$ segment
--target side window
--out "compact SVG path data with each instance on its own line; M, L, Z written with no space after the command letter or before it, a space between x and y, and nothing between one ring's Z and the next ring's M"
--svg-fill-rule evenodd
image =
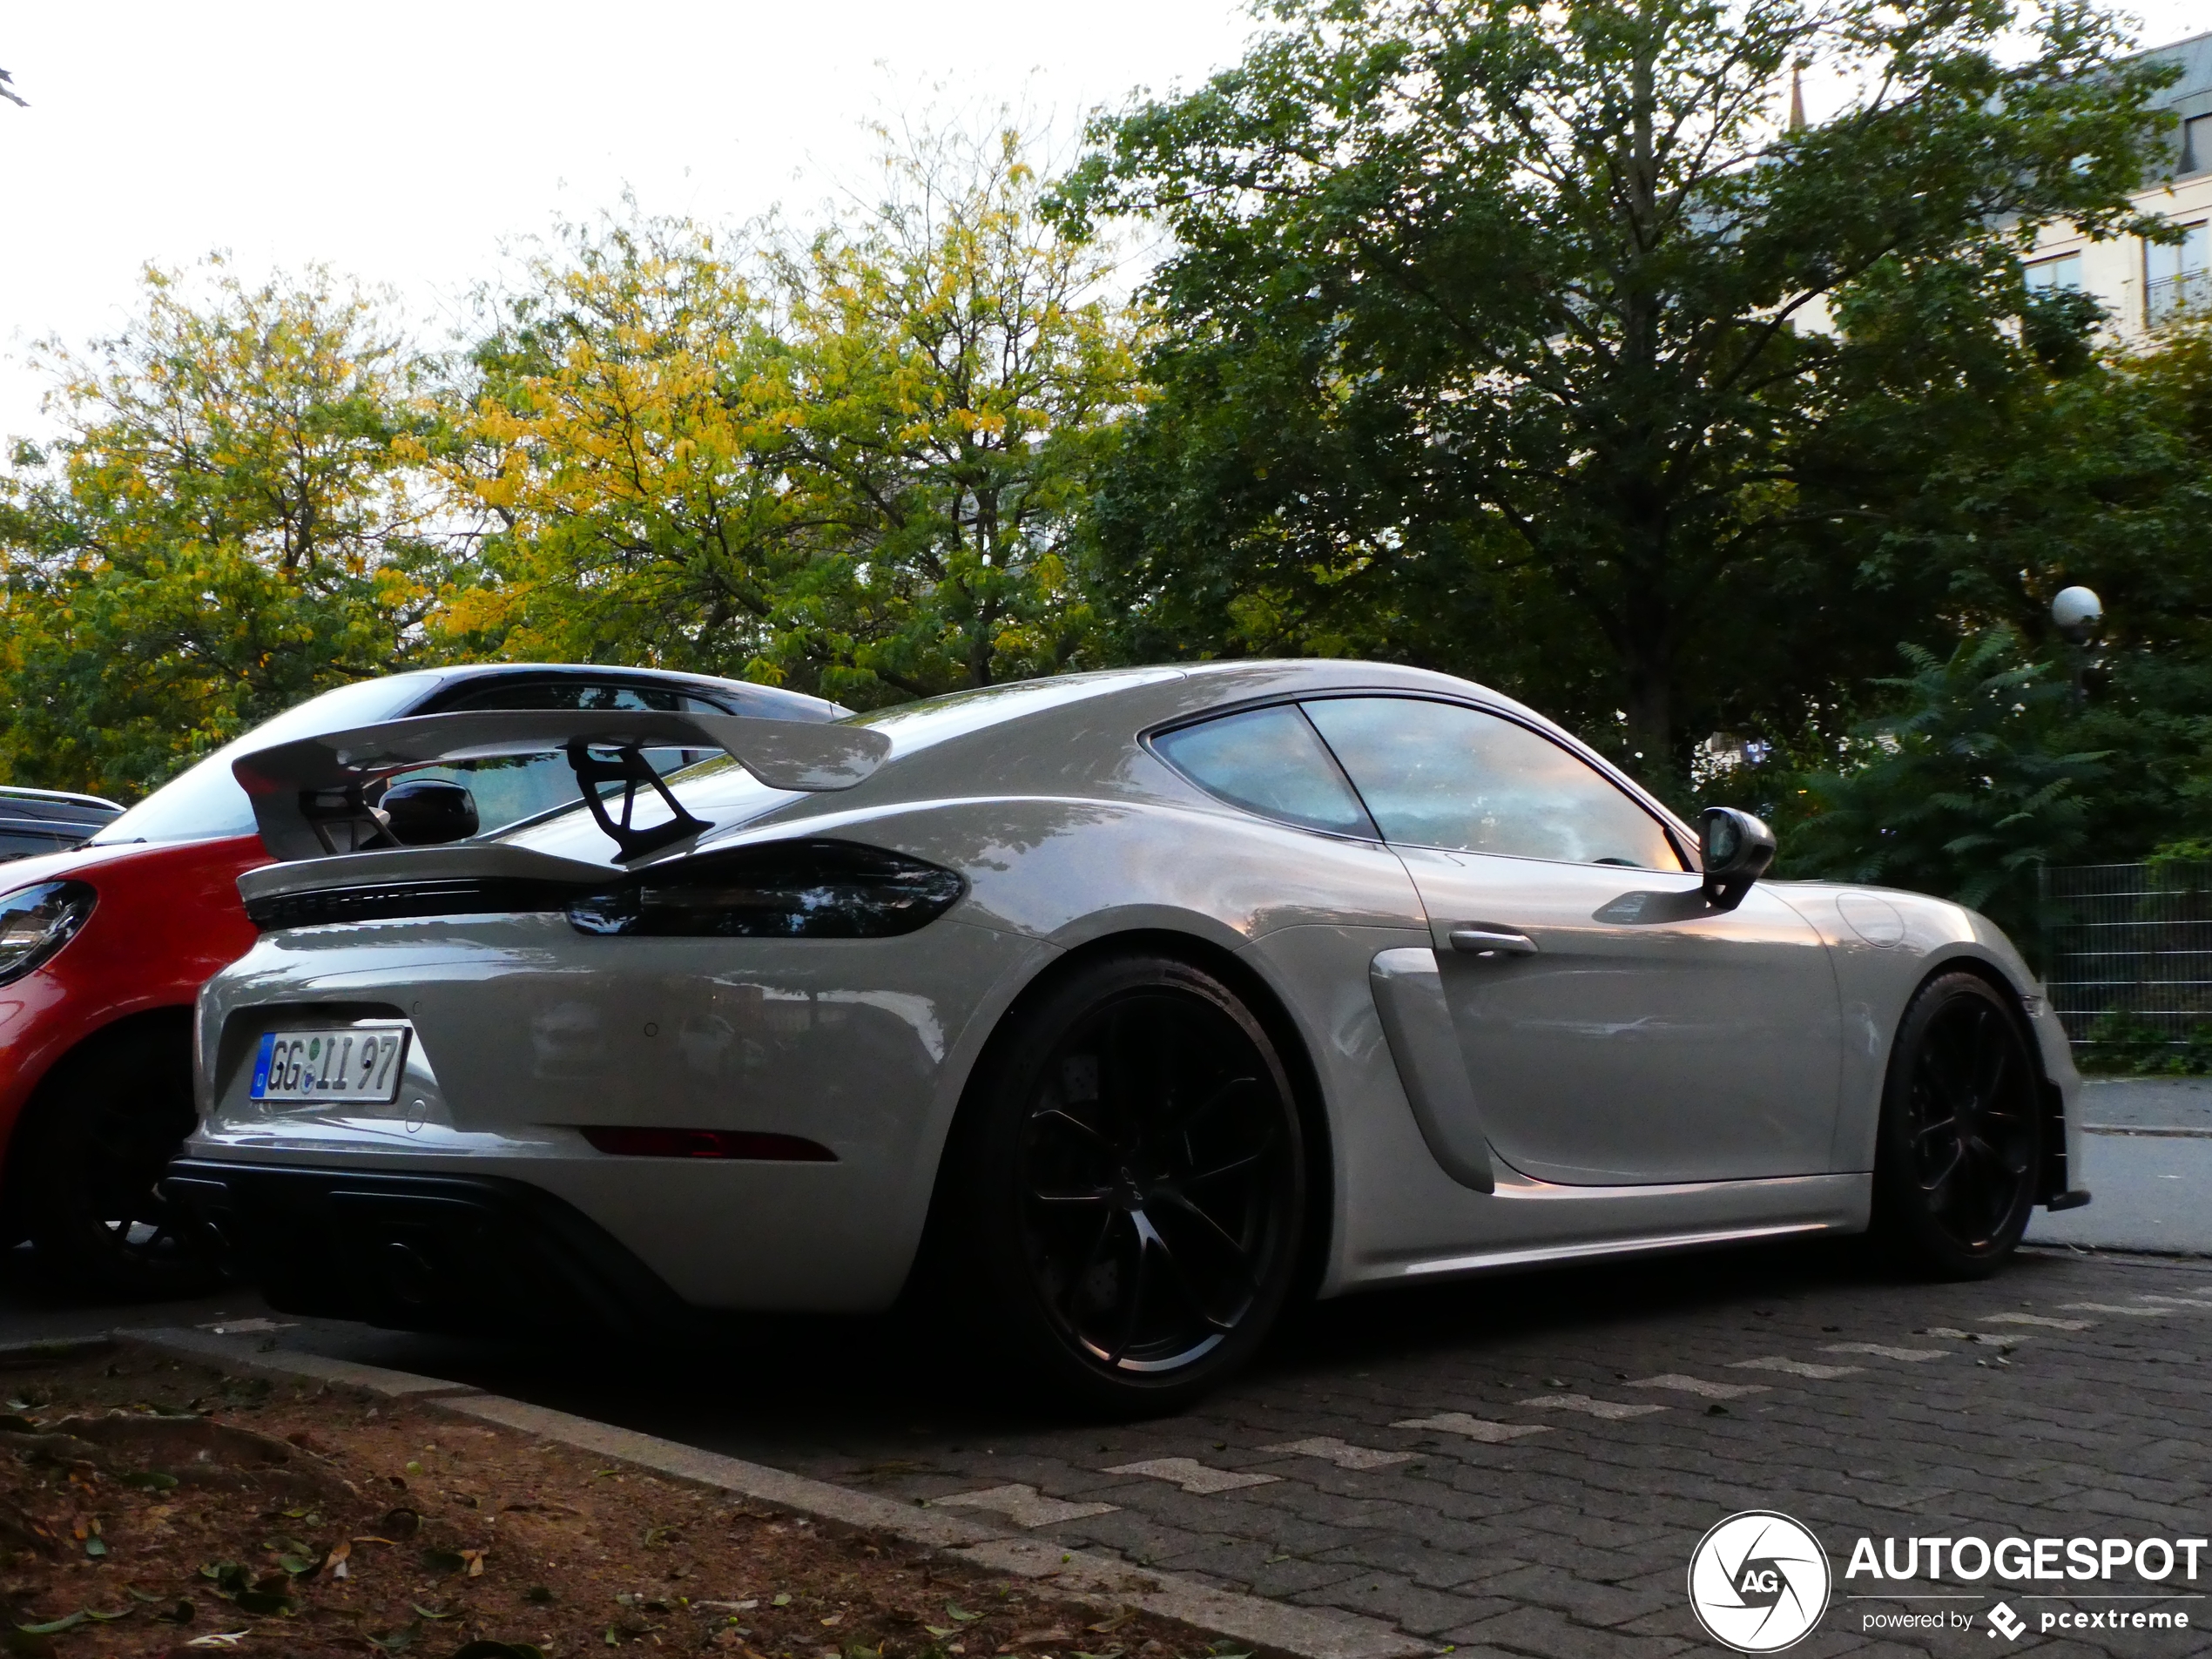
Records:
M1295 706L1281 705L1234 714L1161 734L1151 740L1154 751L1201 788L1238 806L1303 827L1371 839L1376 832L1348 782L1305 716Z
M1303 705L1353 782L1386 840L1408 844L1573 862L1675 870L1684 867L1658 821L1610 780L1561 746L1510 720L1460 705L1408 698L1367 697L1318 699Z

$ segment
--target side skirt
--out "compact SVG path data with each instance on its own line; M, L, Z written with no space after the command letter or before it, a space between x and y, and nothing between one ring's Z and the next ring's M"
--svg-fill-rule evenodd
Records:
M1342 1291L1528 1267L1865 1230L1871 1208L1871 1176L1865 1173L1650 1186L1586 1187L1501 1178L1484 1206L1492 1238L1483 1247L1366 1263L1336 1289Z

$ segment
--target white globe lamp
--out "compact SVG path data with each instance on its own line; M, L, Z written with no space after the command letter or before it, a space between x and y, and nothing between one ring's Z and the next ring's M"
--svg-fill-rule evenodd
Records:
M2102 604L2094 591L2087 587L2076 585L2062 589L2053 600L2050 614L2062 636L2077 644L2084 643L2095 633L2102 620Z

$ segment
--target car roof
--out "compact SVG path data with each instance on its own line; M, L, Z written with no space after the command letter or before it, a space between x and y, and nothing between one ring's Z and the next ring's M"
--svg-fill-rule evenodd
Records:
M120 803L89 794L45 790L10 785L0 785L0 817L37 819L60 822L102 821L124 811Z
M671 689L690 689L726 700L788 708L793 718L830 718L846 711L833 702L789 690L692 671L644 666L566 663L504 663L454 664L421 671L436 676L435 689L426 695L426 702L457 685L503 679L551 680L578 678L650 685Z

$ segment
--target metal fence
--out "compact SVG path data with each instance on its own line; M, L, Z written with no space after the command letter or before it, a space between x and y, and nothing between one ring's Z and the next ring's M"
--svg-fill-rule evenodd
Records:
M2160 863L2046 868L2041 874L2047 988L2079 1057L2105 1068L2188 1070L2212 1069L2212 864Z

